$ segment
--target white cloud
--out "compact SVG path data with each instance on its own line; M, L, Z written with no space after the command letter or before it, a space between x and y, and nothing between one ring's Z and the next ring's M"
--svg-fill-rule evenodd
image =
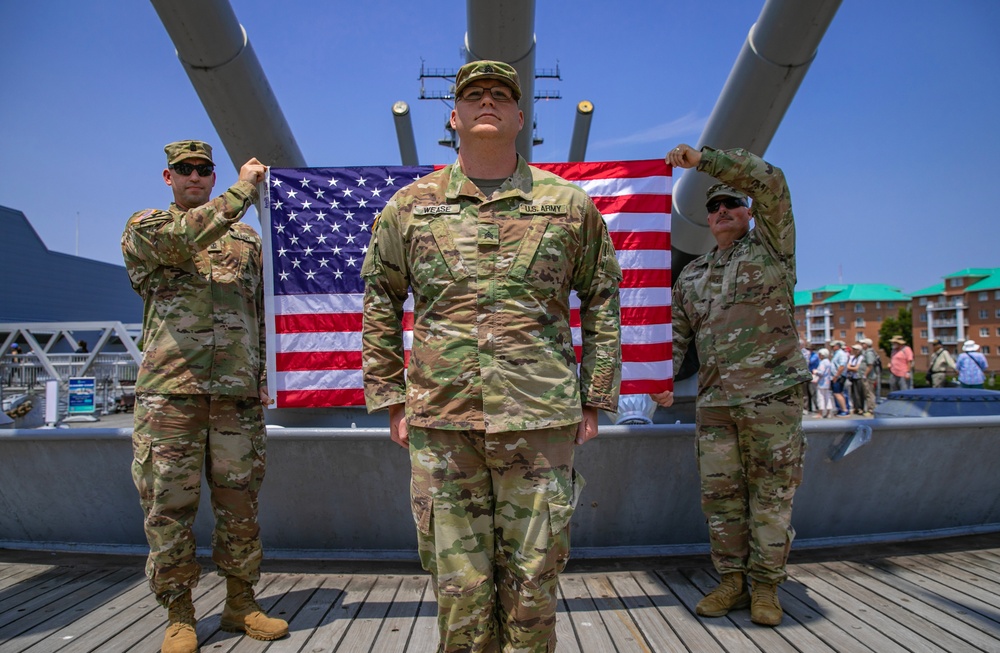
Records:
M654 126L634 133L616 138L607 139L594 143L593 147L607 147L612 146L673 141L682 136L695 135L696 137L700 135L707 121L707 116L700 117L690 113L671 121Z

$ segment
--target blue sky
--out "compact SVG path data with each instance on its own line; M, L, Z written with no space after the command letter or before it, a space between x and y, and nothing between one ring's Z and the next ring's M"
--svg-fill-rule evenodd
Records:
M843 2L765 157L787 173L797 218L799 290L837 283L886 283L910 293L964 267L1000 267L1000 229L994 208L981 205L993 191L1000 143L997 108L1000 97L1000 3L994 0ZM0 103L0 204L24 211L49 249L121 264L119 238L126 218L137 209L167 206L171 196L161 177L164 143L190 137L221 143L175 54L174 47L150 3L103 0L14 2L0 2L0 61L4 62ZM464 62L465 2L430 0L345 2L310 0L231 0L236 15L245 28L309 166L399 163L390 107L396 99L410 102L420 163L449 163L454 153L438 145L449 109L442 102L418 101L420 65L455 68ZM539 133L546 141L534 150L535 161L562 161L567 157L577 101L588 99L596 105L587 156L591 160L656 158L678 142L696 143L748 32L764 4L763 0L628 2L538 0L536 7L536 68L560 67L563 81L539 80L536 88L559 90L564 99L536 104ZM226 157L219 157L218 192L237 178Z

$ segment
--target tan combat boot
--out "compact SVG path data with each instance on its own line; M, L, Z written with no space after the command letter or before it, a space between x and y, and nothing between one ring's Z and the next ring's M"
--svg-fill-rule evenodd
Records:
M195 614L190 589L168 605L168 618L169 622L161 648L161 653L198 653L199 649L195 625Z
M708 617L720 617L726 615L730 610L744 608L750 604L750 596L744 584L744 575L739 572L722 574L721 583L695 606L697 614Z
M227 577L227 599L221 618L220 626L222 630L230 632L245 632L249 637L259 640L268 641L278 639L288 634L288 625L286 621L268 617L255 600L252 585L248 582L232 577Z
M755 623L767 626L777 626L782 622L783 612L778 599L776 584L759 583L755 582L752 589L751 620Z

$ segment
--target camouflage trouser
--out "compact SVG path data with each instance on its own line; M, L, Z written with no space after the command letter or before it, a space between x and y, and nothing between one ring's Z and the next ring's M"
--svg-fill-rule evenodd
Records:
M801 427L801 388L796 386L771 396L734 407L707 407L698 409L696 439L702 496L702 507L708 521L713 564L719 573L742 572L755 580L768 583L780 583L787 577L785 567L794 533L791 523L792 498L802 479L805 440Z
M577 429L576 424L557 428L490 434L480 431L454 431L409 427L412 474L411 497L422 566L432 574L438 603L439 653L512 651L536 653L555 651L556 596L557 576L565 566L569 553L569 522L584 481L573 469L574 441Z
M195 557L195 540L192 528L198 506L204 465L215 518L213 537L213 559L221 574L236 577L254 583L258 580L262 553L257 518L259 489L264 476L266 438L261 404L258 398L228 397L204 395L161 395L143 393L136 397L132 473L145 517L144 528L150 549L146 569L151 589L164 607L174 598L197 584L201 569Z

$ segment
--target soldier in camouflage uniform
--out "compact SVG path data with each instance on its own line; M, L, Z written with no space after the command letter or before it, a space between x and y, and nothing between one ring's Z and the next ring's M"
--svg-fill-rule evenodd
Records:
M169 622L162 649L164 653L198 651L191 591L200 577L192 528L199 501L202 470L205 466L216 524L213 539L213 560L227 580L228 596L221 620L222 629L245 632L256 639L272 640L287 634L287 623L266 617L254 600L253 586L259 579L262 554L257 520L258 494L265 470L265 434L262 405L270 402L265 383L265 345L261 240L253 228L239 221L257 198L256 184L264 177L265 167L253 158L240 169L239 181L214 200L208 201L216 179L210 146L200 141L181 141L166 145L167 165L162 174L175 199L168 210L147 209L129 217L122 239L123 255L132 286L144 301L142 359L136 384L133 475L145 517L144 526L151 551L145 568L158 603L168 608Z
M517 73L504 62L478 61L463 66L456 79L456 106L450 121L462 140L457 162L414 182L391 198L376 224L361 274L365 280L363 355L366 403L370 411L389 408L392 439L409 450L412 470L411 499L422 565L434 576L441 652L550 651L555 650L556 583L569 555L569 523L584 481L573 469L574 447L597 435L597 410L616 410L621 373L619 303L620 269L602 216L584 192L559 177L529 166L515 151L514 141L523 124ZM570 290L579 294L583 358L579 374L570 325ZM413 295L413 343L405 376L402 319L408 289Z
M750 604L752 621L764 625L777 626L783 618L776 587L787 577L785 567L794 532L791 526L792 497L801 480L805 442L801 427L802 385L812 379L798 347L793 314L793 293L796 280L794 223L789 192L782 171L743 149L725 151L679 145L666 158L673 167L696 168L722 181L707 190L708 224L719 246L687 265L679 274L672 293L673 367L678 370L693 340L700 358L696 413L697 451L702 489L702 506L708 521L713 562L723 581L697 605L698 614L715 617ZM672 404L672 392L653 396L662 406ZM752 597L745 586L746 577L753 581ZM753 200L752 211L747 205L748 194ZM751 216L756 227L750 231Z

